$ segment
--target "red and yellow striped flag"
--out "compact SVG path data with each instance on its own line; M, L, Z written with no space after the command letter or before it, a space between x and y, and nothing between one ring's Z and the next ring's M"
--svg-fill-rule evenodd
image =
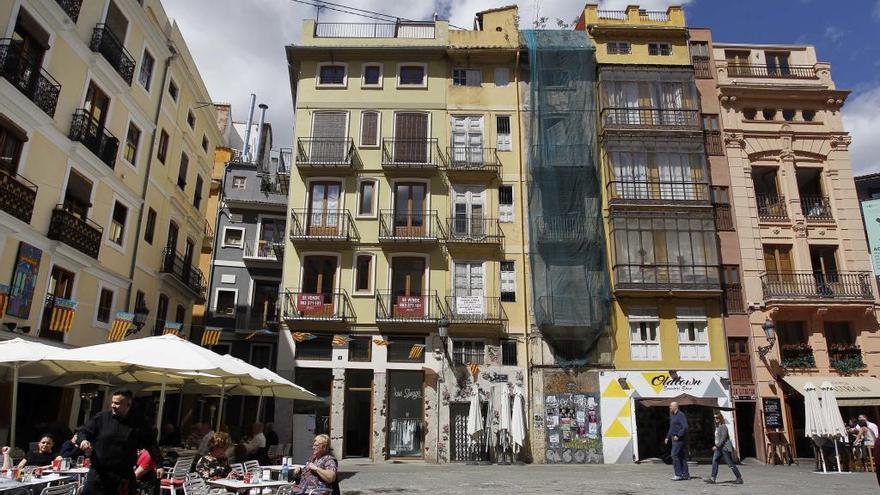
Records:
M1 319L8 306L9 298L9 285L0 284L0 317Z
M307 340L311 340L315 338L315 336L310 333L300 332L293 332L292 335L293 339L297 342L303 342Z
M134 318L134 313L122 312L117 312L109 333L107 339L110 342L114 342L123 340L131 326Z
M217 345L219 342L220 336L222 332L222 328L218 327L206 327L203 331L201 341L201 346L210 346Z
M480 368L478 364L472 362L468 364L468 367L469 371L474 378L479 374Z
M165 335L171 334L176 336L180 336L180 331L182 327L182 323L176 322L166 322L164 326L162 334Z
M389 341L379 338L375 339L373 339L373 343L378 346L384 347L389 345Z
M55 298L53 303L53 307L49 327L50 331L62 332L67 333L72 327L73 320L76 310L77 302L72 300Z
M409 359L418 359L422 357L425 348L425 344L413 344L410 351L409 355Z
M337 336L333 336L332 341L332 345L337 347L344 346L352 339L348 337L336 335Z

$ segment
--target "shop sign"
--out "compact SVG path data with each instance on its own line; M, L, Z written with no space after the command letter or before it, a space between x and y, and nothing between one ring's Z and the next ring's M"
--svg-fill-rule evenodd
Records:
M733 384L732 387L732 393L734 400L739 400L743 401L756 400L756 387L752 384L741 385Z
M702 388L703 380L695 376L685 377L680 376L673 377L667 374L659 374L651 379L651 383L652 387L659 388L664 393L670 392L683 393L692 393L695 389Z
M324 298L323 294L301 293L297 295L297 311L304 315L309 315L322 314L324 310Z
M777 398L763 398L763 408L765 428L770 429L782 429L783 425L781 409L781 400Z
M396 297L395 306L395 316L400 317L423 317L425 313L424 310L424 298L421 296L408 296L400 295Z
M29 318L34 293L42 255L42 250L20 241L18 254L12 279L9 290L9 301L6 311L8 315L23 319Z

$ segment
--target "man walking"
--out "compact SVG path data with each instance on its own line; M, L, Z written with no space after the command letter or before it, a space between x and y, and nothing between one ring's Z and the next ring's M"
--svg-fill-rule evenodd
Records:
M715 485L720 461L723 457L725 461L732 471L736 478L733 484L744 484L741 475L733 459L733 447L726 424L722 415L720 412L716 412L714 418L716 427L714 436L713 455L712 461L711 476L706 482Z
M159 459L154 436L144 420L131 413L132 399L132 391L125 389L120 389L113 392L110 411L102 411L89 420L79 433L81 439L80 448L90 456L91 464L83 489L83 495L134 495L136 487L133 467L137 460L137 452L139 448L147 449L153 459Z
M677 402L670 403L670 422L668 432L666 437L663 443L671 443L671 453L674 472L673 481L678 481L690 479L685 450L686 439L688 431L688 423L684 413L680 410Z

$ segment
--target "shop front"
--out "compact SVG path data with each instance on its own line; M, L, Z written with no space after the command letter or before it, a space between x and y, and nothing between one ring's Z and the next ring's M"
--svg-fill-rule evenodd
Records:
M668 427L670 402L677 401L688 419L689 425L688 451L690 459L711 459L714 428L712 417L715 411L721 411L733 435L733 417L727 371L711 371L605 371L600 373L601 402L600 406L604 457L606 463L627 463L655 458L665 459L670 454L664 440Z

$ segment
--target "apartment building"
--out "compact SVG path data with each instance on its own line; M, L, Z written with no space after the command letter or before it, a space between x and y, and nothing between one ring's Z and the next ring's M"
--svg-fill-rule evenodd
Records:
M870 336L877 331L877 295L847 149L850 139L841 122L841 108L850 92L835 88L829 64L818 60L813 46L714 43L712 50L717 75L724 143L730 170L730 191L741 252L742 279L751 330L751 348L762 420L754 441L775 461L785 449L797 456L813 455L804 433L803 391L808 381L819 387L825 380L835 385L844 418L866 412L876 415L880 396L880 383L875 377L877 344Z
M136 335L147 335L166 322L177 323L186 331L193 304L205 297L204 277L193 262L205 234L204 214L213 149L220 139L210 99L178 27L167 17L159 1L106 0L97 2L16 0L0 6L0 25L5 30L0 48L0 273L9 302L2 316L2 339L18 333L75 347L107 341L110 327L118 311L133 312ZM20 402L34 425L44 421L76 422L80 399L76 389L24 385ZM36 432L19 432L17 439L32 438ZM41 402L31 402L26 398L38 394Z
M329 400L326 405L297 404L276 414L315 413L315 431L330 433L333 448L344 457L368 457L376 461L408 458L439 462L466 460L471 453L466 428L467 406L475 380L486 403L518 386L526 390L525 337L522 185L516 67L519 42L515 7L477 13L474 30L450 30L446 21L351 24L304 21L301 42L287 47L296 119L292 169L290 173L288 236L285 240L282 315L287 330L279 334L278 371ZM290 435L279 423L279 435Z
M702 110L688 43L689 35L682 8L673 6L662 12L647 11L632 5L621 11L599 10L596 5L587 5L576 29L584 29L594 44L598 73L599 155L603 193L603 207L612 290L611 313L614 371L600 371L602 443L606 462L629 462L661 456L669 402L680 400L692 426L690 448L692 457L712 457L711 427L715 408L731 406L722 310L718 239L712 201L711 180L704 143Z

